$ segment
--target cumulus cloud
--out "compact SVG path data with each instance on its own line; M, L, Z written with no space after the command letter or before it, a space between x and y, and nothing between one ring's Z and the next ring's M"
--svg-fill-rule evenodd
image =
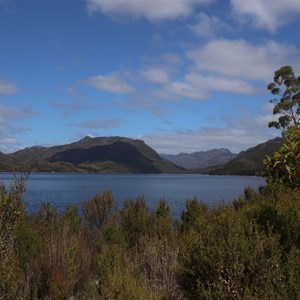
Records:
M181 98L182 97L186 98L201 99L205 99L209 98L209 93L206 88L205 90L200 88L192 83L187 81L173 81L168 85L163 88L168 96L169 97L173 95L173 96Z
M15 94L19 91L19 89L17 85L11 82L3 80L0 80L0 94L14 95Z
M200 37L207 38L212 38L216 36L218 34L227 31L231 30L231 27L226 23L222 21L219 17L215 16L209 16L203 13L200 13L197 18L197 23L192 25L188 25L188 28L193 32Z
M139 71L141 78L149 82L164 85L170 82L171 78L173 74L178 72L178 67L182 64L182 60L180 56L171 52L167 52L157 57L144 57L144 62L148 65Z
M100 11L106 15L121 16L130 16L136 18L145 18L152 22L158 21L166 19L174 19L180 17L186 17L192 13L196 5L208 3L213 0L171 0L173 1L165 0L154 0L150 1L144 0L87 0L87 7L89 12L92 13L96 11Z
M0 139L1 143L0 144L1 148L0 151L4 153L12 153L21 149L22 149L22 146L16 139L9 135L3 134L4 133L0 131Z
M147 80L153 83L161 84L165 84L169 82L170 80L168 71L165 68L157 66L152 66L154 67L150 67L141 71L141 75Z
M205 73L204 71L194 70L185 74L182 80L175 80L167 82L164 85L163 82L160 90L153 94L154 98L166 99L176 100L184 98L189 98L199 100L205 100L210 98L212 93L216 91L249 95L256 93L256 89L247 80L221 74L217 74Z
M206 127L194 130L182 130L170 132L168 131L158 131L142 137L144 141L160 153L173 154L177 154L181 152L190 153L197 151L203 151L215 148L228 148L234 153L238 153L251 147L275 137L275 134L280 134L266 127L271 114L262 114L255 117L250 116L244 117L243 121L229 118L227 123L222 127Z
M29 108L17 108L9 106L0 105L0 151L7 153L16 151L21 148L21 144L15 139L14 135L19 134L24 134L31 130L24 125L20 124L21 121L25 121L29 119L38 113ZM18 121L19 124L16 125L15 121Z
M129 85L124 81L120 78L120 76L114 73L113 73L109 75L100 75L91 77L85 81L85 83L94 87L100 90L101 90L112 93L119 94L126 94L130 93L134 91L134 88Z
M280 27L290 22L299 17L300 9L300 1L296 0L253 0L249 1L241 0L231 0L231 4L233 8L233 12L243 21L247 16L249 21L258 28L262 28L274 32Z
M217 91L235 93L245 94L247 95L255 93L255 88L248 83L247 81L241 80L237 78L231 78L223 76L211 76L203 74L195 73L188 73L185 80L199 90L207 90L207 94L212 91Z
M198 49L192 50L187 53L188 57L193 61L197 69L206 72L211 72L222 75L250 80L256 80L269 81L273 76L274 70L287 63L292 64L295 60L297 49L292 46L281 45L273 41L269 41L261 45L255 45L243 40L236 40L217 39L209 41L204 47Z
M284 65L290 64L296 67L300 65L296 59L298 52L297 48L293 46L288 46L279 44L273 41L267 41L262 44L254 44L242 39L237 40L223 39L212 39L200 47L191 49L187 49L185 54L189 61L183 65L182 58L170 54L163 59L162 56L155 59L148 58L145 62L149 65L138 73L143 75L140 77L148 82L159 84L160 88L149 92L153 101L167 100L168 101L176 101L187 98L199 100L205 100L210 98L213 92L217 92L236 93L246 95L251 95L262 92L261 86L272 80L275 70Z
M151 113L155 116L159 118L164 117L167 113L165 109L161 107L161 101L155 101L159 98L155 97L147 97L144 96L140 97L125 99L120 99L116 100L112 103L122 106L124 111L126 112L133 113L139 113L140 109L146 110L147 111Z

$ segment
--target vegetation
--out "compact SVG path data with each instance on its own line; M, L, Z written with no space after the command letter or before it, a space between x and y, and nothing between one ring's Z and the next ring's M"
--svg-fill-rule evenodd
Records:
M82 214L77 206L71 206L61 215L49 204L42 204L38 212L29 215L25 213L21 196L24 189L24 181L17 180L10 190L1 186L0 211L0 299L92 299L298 299L300 295L300 190L271 183L257 192L247 188L244 196L227 205L223 204L210 211L205 204L194 199L188 200L179 220L172 220L166 200L162 200L154 211L149 210L144 199L126 200L122 208L118 208L110 191L97 195L83 204Z
M41 147L39 146L29 147L10 154L4 154L0 152L0 165L1 171L15 171L20 170L20 165L25 165L33 171L40 172L66 172L89 173L152 173L156 174L161 173L178 173L185 170L162 158L150 147L140 140L133 139L122 137L100 137L92 138L88 136L74 143L50 147Z
M284 66L274 72L274 82L268 85L268 89L275 95L279 95L280 99L271 100L271 102L275 102L273 113L281 115L277 121L270 122L269 127L283 128L283 134L284 142L280 149L273 154L269 156L268 155L264 161L265 167L265 174L269 183L278 184L282 184L293 189L300 189L300 105L300 77L295 77L292 67L288 66Z
M226 164L220 166L216 166L203 169L200 169L198 172L206 174L215 175L259 175L263 174L265 167L263 162L266 157L271 155L280 148L283 142L283 139L278 137L279 138L272 139L264 143L258 145L240 153L236 157Z
M279 183L289 187L294 188L300 189L300 129L297 125L289 128L283 133L284 137L284 143L277 152L272 155L267 157L265 160L266 171L265 171L267 179L270 183Z
M293 70L291 66L284 66L274 72L273 82L268 85L268 90L277 97L269 102L276 104L275 105L273 111L273 115L279 115L278 121L273 121L269 123L269 127L282 128L286 128L290 125L296 126L300 124L300 76L296 77Z
M257 192L249 188L245 189L243 196L228 204L223 204L213 209L208 209L206 204L194 199L188 200L179 220L172 219L167 202L162 199L154 211L149 210L144 199L126 200L122 208L118 208L110 191L97 195L84 203L80 213L78 206L71 206L61 215L49 204L42 204L39 210L33 214L26 213L22 195L25 189L25 177L18 178L9 189L3 185L0 186L0 299L186 299L300 299L300 199L299 148L300 129L297 124L284 131L285 142L279 150L265 160L267 181L267 185Z

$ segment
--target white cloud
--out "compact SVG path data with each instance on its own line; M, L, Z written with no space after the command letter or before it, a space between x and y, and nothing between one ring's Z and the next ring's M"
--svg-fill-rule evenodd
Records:
M229 31L231 29L229 25L216 16L209 16L203 13L199 13L197 20L197 23L193 25L188 25L188 28L194 32L197 35L204 38L212 38L219 33L221 33L225 31Z
M19 142L16 139L9 135L7 135L0 130L0 151L4 153L11 153L19 150L23 148Z
M2 80L0 80L0 94L14 95L15 94L19 91L19 89L16 84L13 83L8 81Z
M134 88L129 85L120 78L117 74L113 73L109 75L100 75L92 77L85 81L85 83L94 87L100 90L103 90L107 92L119 94L126 94L130 93L134 91Z
M31 130L25 125L15 124L14 121L18 121L20 124L20 121L25 121L29 119L38 113L30 109L22 107L17 108L10 106L6 106L0 105L0 151L7 153L15 151L21 149L21 144L17 142L17 140L12 136L16 135L25 134Z
M269 81L273 76L275 70L281 66L287 64L292 64L296 61L295 57L296 51L295 47L291 46L281 45L272 41L267 42L262 45L256 45L249 43L244 40L236 40L217 39L209 41L203 48L189 51L187 55L194 63L197 69L203 72L211 72L231 77L241 78L249 80L256 80Z
M300 1L296 0L253 0L249 1L245 0L231 0L231 4L233 8L233 12L242 20L248 17L251 22L257 27L266 29L272 32L274 32L280 27L290 22L299 17L300 9Z
M159 59L161 62L162 63L169 66L170 67L174 67L181 64L182 62L182 61L179 55L176 54L171 52L167 52L160 56Z
M105 14L109 15L126 16L130 16L136 18L145 18L152 22L158 21L166 19L174 19L180 17L185 17L189 15L193 12L195 6L199 4L203 4L211 2L212 0L143 0L87 0L87 7L89 12L92 13L96 11L100 11Z
M18 142L17 141L15 138L9 137L4 137L6 138L2 138L1 141L2 144L13 145L14 145Z
M181 81L179 80L171 82L161 87L160 92L156 94L163 99L168 99L177 100L181 98L189 98L199 100L208 100L211 96L212 92L217 91L232 93L237 93L247 95L255 94L256 90L250 83L245 80L225 76L216 74L214 75L204 73L195 71L187 73Z
M161 67L151 67L141 71L142 76L146 79L153 83L161 84L165 84L169 82L170 80L168 72L165 68Z
M182 97L196 99L205 99L209 98L209 93L206 89L202 89L190 82L184 81L175 81L164 87L166 94L169 97L173 98L172 95L173 95L178 98Z
M143 109L150 112L157 117L160 118L166 115L166 110L160 106L161 102L162 101L157 101L156 97L135 97L137 98L121 99L115 100L113 103L117 105L123 106L124 111L131 113L139 113L141 108L142 109Z
M214 124L221 122L224 126L214 126L208 122L206 126L196 129L185 129L170 131L159 130L141 137L146 143L155 149L158 153L177 154L181 152L190 153L197 151L203 151L215 148L228 148L234 153L238 153L249 148L273 138L280 135L280 131L268 128L269 121L274 119L272 112L273 108L272 104L268 103L263 105L256 110L254 115L249 112L238 117L233 117L230 115L213 115L213 119Z
M182 63L180 56L171 52L167 52L157 57L144 57L143 60L148 65L139 71L140 75L141 73L143 79L152 83L164 85L170 82L172 75L179 72L178 68Z
M283 65L290 64L297 67L299 64L296 59L297 49L292 46L281 45L273 41L268 41L262 44L253 44L243 40L214 39L209 41L201 47L186 51L186 56L190 59L190 63L179 66L180 62L177 56L173 56L177 64L168 63L161 58L160 61L154 60L148 60L149 66L140 72L146 80L159 84L161 88L151 92L150 93L153 100L179 100L185 98L204 100L209 99L214 91L250 95L262 92L261 86L271 81L274 75L274 71ZM179 70L183 75L179 77Z
M171 132L163 131L154 132L141 138L159 153L173 154L177 154L181 152L190 153L197 151L203 151L215 148L228 148L234 153L238 153L243 150L245 150L258 144L266 142L267 140L275 137L279 132L268 128L269 115L260 115L254 118L250 116L244 118L243 121L239 120L230 120L223 128L215 127L207 127L196 130L184 130Z
M28 108L16 108L12 106L6 106L0 105L0 122L3 120L8 121L24 119L26 119L38 114L37 112L32 109Z
M207 90L207 93L214 91L218 91L235 93L246 94L254 94L255 90L249 83L243 80L236 78L232 78L221 76L208 76L203 74L195 73L188 73L185 80L199 90Z

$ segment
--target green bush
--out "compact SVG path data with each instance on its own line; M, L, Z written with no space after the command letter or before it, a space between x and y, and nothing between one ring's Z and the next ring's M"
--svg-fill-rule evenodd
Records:
M16 233L24 217L25 210L25 206L22 200L22 195L25 189L25 179L23 176L16 180L9 190L2 184L0 186L0 299L21 299L22 297L23 276L20 264L17 255L16 242Z
M267 157L264 161L266 171L265 171L268 183L273 184L282 184L287 187L295 188L300 189L300 130L299 126L294 126L287 129L284 133L285 142L281 148L271 156Z
M136 200L125 200L123 208L117 208L111 192L101 193L83 204L83 216L75 205L60 214L49 204L42 204L38 212L31 215L25 213L21 196L24 189L18 182L9 192L3 185L0 190L0 299L92 299L292 299L300 299L300 189L270 183L257 192L249 188L245 188L245 195L229 204L222 204L213 209L208 209L207 205L194 199L188 200L179 220L173 220L167 202L162 199L155 210L150 210L143 198Z

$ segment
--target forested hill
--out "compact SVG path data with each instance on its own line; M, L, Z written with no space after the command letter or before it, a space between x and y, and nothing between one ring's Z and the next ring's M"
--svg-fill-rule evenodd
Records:
M277 137L277 138L269 140L267 142L259 144L258 145L247 150L243 151L232 160L224 165L211 167L203 169L197 170L197 172L202 173L213 175L253 175L262 174L264 169L263 161L267 156L272 154L277 151L283 142L282 138Z
M0 171L15 171L16 167L16 163L15 162L12 158L7 155L6 155L0 151Z
M196 169L219 165L224 164L230 161L238 155L234 154L229 150L225 148L220 149L213 149L206 151L199 151L191 153L182 153L175 155L165 154L161 154L161 156L176 164L177 165L182 167L186 169Z
M36 146L27 148L5 156L6 158L0 156L1 162L11 160L9 165L2 165L2 171L10 171L18 168L21 164L32 167L33 171L58 172L77 172L100 173L176 173L184 170L167 161L162 158L150 147L140 140L126 138L124 137L102 137L92 138L88 136L78 141L70 144L48 147L44 147Z
M11 154L4 154L0 152L0 171L19 171L22 165L29 167L34 171L47 172L74 172L97 173L182 173L190 172L216 175L254 175L263 171L263 161L266 156L271 154L278 150L283 141L282 138L276 138L241 152L237 156L227 163L219 165L221 159L227 158L233 153L220 149L217 151L219 155L215 155L216 151L206 152L214 155L215 166L211 166L206 168L199 168L192 170L186 170L163 158L153 149L140 140L123 137L86 137L74 143L50 147L45 147L37 146L29 147Z

